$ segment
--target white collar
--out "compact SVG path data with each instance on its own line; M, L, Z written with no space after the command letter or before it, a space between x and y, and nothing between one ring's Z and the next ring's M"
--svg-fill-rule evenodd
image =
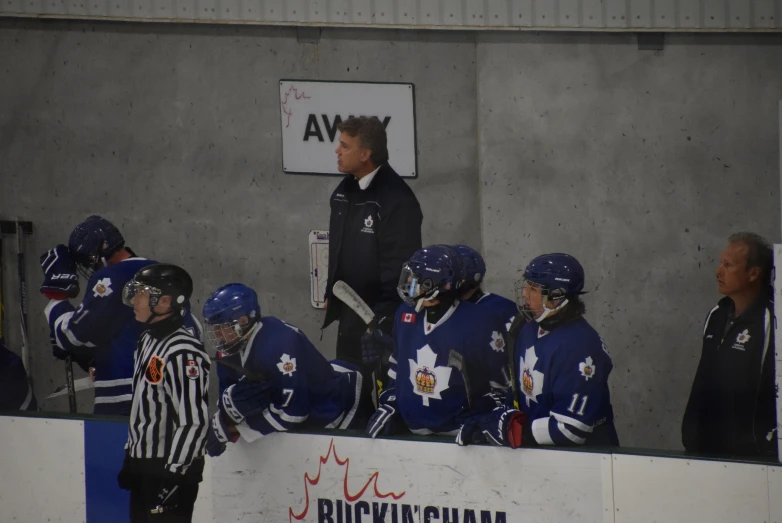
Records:
M380 168L378 166L375 170L360 179L358 179L358 183L361 190L366 190L374 178Z
M490 296L492 294L490 293L485 293L474 303L478 304L486 298Z
M254 331L247 341L247 343L240 353L241 355L241 359L242 367L244 367L246 363L248 357L251 351L251 347L254 342L255 338L260 331L263 326L262 322L260 319L254 327Z
M435 329L443 324L451 317L458 306L460 302L457 299L454 303L444 315L440 319L436 324L430 324L427 319L427 316L424 309L424 331L425 335L432 333Z
M146 260L146 258L140 257L130 257L125 259L124 259L119 262L120 263L128 261L137 261Z

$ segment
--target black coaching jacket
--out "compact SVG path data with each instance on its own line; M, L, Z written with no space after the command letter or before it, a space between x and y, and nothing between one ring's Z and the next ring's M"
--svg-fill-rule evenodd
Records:
M703 350L682 424L682 440L687 451L740 456L775 456L777 452L775 392L775 370L774 313L771 292L763 294L745 311L738 317L733 316L733 301L726 296L709 314L704 325Z
M332 287L336 281L343 280L355 290L379 316L390 318L380 326L385 330L390 330L395 312L401 301L396 290L402 266L422 245L421 228L423 218L419 202L408 185L386 162L380 168L367 188L362 191L355 176L346 176L332 194L330 203L331 209L329 232L329 272L325 297L329 299L323 329L341 316L342 303L332 296Z

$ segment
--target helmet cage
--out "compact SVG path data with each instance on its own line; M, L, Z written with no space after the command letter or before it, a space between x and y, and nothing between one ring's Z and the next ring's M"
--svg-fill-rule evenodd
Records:
M244 317L238 319L226 322L210 324L206 323L206 332L208 343L218 352L224 355L232 355L242 350L252 332L255 322L251 321L246 321L243 325L242 320Z
M562 288L552 289L547 285L541 284L522 276L515 284L514 289L517 307L520 313L529 320L537 319L535 313L531 308L530 305L524 297L524 291L527 287L541 289L543 312L540 316L540 321L554 311L567 304L567 300L553 309L548 309L548 304L549 300L561 300L566 298L565 289Z

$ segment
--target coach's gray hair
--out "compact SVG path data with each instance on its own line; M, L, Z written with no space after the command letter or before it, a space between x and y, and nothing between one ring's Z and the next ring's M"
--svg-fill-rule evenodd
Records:
M729 243L742 243L748 246L746 264L746 269L748 270L754 267L759 267L761 271L761 280L768 284L771 284L771 276L773 268L773 250L770 242L763 237L753 232L741 232L730 235L729 239Z

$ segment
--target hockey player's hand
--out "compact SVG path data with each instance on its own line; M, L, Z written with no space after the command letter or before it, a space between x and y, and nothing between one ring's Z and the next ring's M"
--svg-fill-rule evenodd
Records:
M175 510L179 505L179 481L171 479L166 475L163 480L159 489L155 497L151 500L150 509L150 514L155 515L160 515L169 513Z
M371 367L381 360L386 353L392 353L394 348L394 340L392 336L385 333L379 329L373 329L363 334L361 338L362 358L364 365Z
M225 389L221 397L221 402L220 409L225 415L230 423L234 425L240 424L245 418L254 416L262 413L272 403L272 387L271 383L266 381L260 382L255 382L244 380Z
M67 246L61 244L43 254L40 258L40 263L44 273L44 281L40 288L40 292L49 298L59 300L76 297L79 293L79 285L75 262L73 260Z
M211 421L210 428L207 439L206 450L209 456L215 457L220 455L226 450L227 442L234 442L238 440L239 434L231 431L229 426L224 419L224 414L220 411L216 412Z
M397 410L395 398L395 390L389 389L383 393L379 399L381 403L379 407L369 420L367 427L367 432L373 439L379 435L383 437L388 436L398 432L401 416Z
M456 443L461 446L477 443L488 442L495 445L516 448L520 447L522 443L522 428L526 420L525 415L520 411L503 407L497 407L492 412L468 418L461 427L456 439Z

